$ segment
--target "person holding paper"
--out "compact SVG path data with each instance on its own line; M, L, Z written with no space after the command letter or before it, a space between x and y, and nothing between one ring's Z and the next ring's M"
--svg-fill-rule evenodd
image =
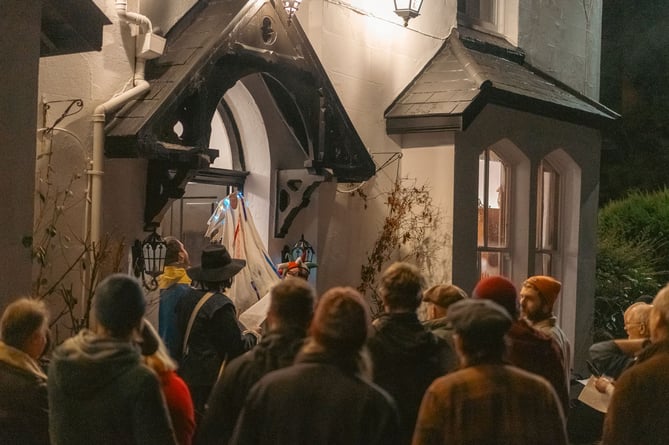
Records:
M603 445L665 445L669 436L669 423L666 418L666 414L669 410L669 332L669 284L659 291L654 300L649 319L650 339L652 343L642 351L633 365L623 373L617 381L604 423Z

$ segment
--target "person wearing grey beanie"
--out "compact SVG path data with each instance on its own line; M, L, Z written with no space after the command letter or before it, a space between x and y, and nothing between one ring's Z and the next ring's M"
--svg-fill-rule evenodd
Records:
M97 287L92 304L96 323L92 330L84 329L75 336L67 340L54 350L49 368L48 382L50 437L52 445L81 445L94 443L98 445L168 445L176 443L173 430L158 378L154 372L142 364L140 353L141 345L145 349L150 346L146 341L142 342L140 334L146 303L140 284L135 278L124 274L113 274L104 279Z

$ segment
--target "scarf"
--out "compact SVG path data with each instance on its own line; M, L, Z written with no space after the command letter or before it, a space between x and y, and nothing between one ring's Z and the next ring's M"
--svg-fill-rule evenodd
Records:
M158 278L159 289L165 289L177 283L182 284L191 284L191 280L188 276L185 269L183 267L175 266L165 266L163 273Z

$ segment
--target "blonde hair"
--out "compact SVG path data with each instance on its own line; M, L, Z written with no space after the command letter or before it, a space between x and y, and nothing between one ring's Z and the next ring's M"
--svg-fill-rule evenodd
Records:
M0 321L0 336L4 342L8 345L18 349L23 349L25 343L30 336L44 325L48 323L49 316L49 312L44 302L40 300L22 297L8 305L4 312Z
M175 371L178 367L176 362L169 354L163 341L150 323L145 323L146 328L150 330L158 342L158 349L151 355L143 357L146 365L160 375L171 371Z

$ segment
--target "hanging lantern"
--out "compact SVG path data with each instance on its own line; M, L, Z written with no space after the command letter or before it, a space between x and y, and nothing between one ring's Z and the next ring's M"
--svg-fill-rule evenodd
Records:
M303 0L283 0L283 5L285 10L288 15L288 22L291 22L293 17L296 13L302 1Z
M404 26L407 27L409 19L414 18L418 16L422 5L423 0L394 0L395 8L395 13L404 19Z

